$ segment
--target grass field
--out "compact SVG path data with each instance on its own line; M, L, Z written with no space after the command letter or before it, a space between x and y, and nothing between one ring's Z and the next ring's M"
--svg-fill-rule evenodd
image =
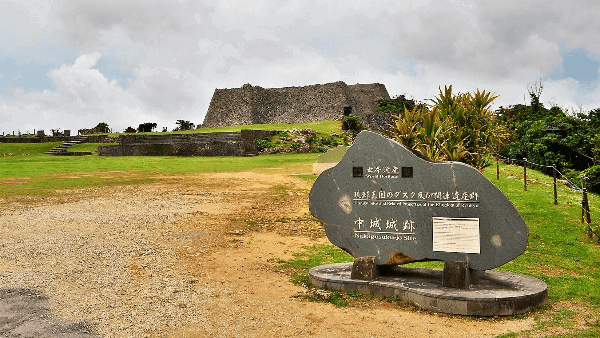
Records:
M60 144L60 141L50 143L34 143L28 144L0 143L0 154L12 153L13 156L0 156L0 196L14 196L19 195L42 196L53 195L57 189L70 189L96 187L108 185L137 184L147 183L155 179L155 174L178 174L208 172L234 172L312 163L317 159L318 153L284 155L278 154L253 157L158 157L149 156L139 157L107 157L94 155L88 156L55 156L45 155L44 152ZM68 149L72 151L96 151L99 144L82 144Z
M50 142L48 143L0 143L0 196L27 195L45 196L53 194L55 189L84 188L106 185L135 184L151 181L153 173L169 173L173 174L224 171L241 171L267 167L277 167L283 165L293 165L297 163L313 163L319 154L269 155L253 157L105 157L96 155L98 146L112 144L85 143L68 148L69 152L89 151L95 154L91 156L47 156L45 152L61 144L61 142ZM322 121L313 123L253 125L213 128L203 128L182 133L238 131L242 129L276 130L297 128L298 129L311 128L317 132L326 134L341 133L341 125L339 121ZM112 172L110 177L101 173ZM76 173L85 173L86 175L72 175ZM12 156L1 156L4 154L12 154Z
M533 276L547 282L549 289L550 306L534 314L537 324L534 330L519 335L534 335L556 327L566 328L563 337L600 337L600 324L598 320L600 309L600 246L597 238L588 237L588 226L580 222L581 210L581 194L561 184L558 198L559 204L555 206L553 202L552 178L535 171L528 171L529 182L527 192L523 188L522 178L523 174L522 167L501 165L501 180L496 180L495 166L489 168L483 173L505 193L521 214L529 227L529 240L526 252L498 269ZM263 155L255 157L100 157L96 155L79 157L49 156L42 153L61 143L23 144L0 144L0 155L11 152L13 156L0 156L0 198L16 198L54 195L62 189L67 189L122 185L145 184L157 179L158 174L189 174L205 172L260 170L264 168L280 167L291 173L296 166L309 166L319 154L275 155ZM305 252L297 253L295 259L281 263L283 267L294 268L297 280L305 280L309 268L326 262L347 261L349 257L330 245L307 247ZM590 205L594 230L600 228L600 197L590 194ZM596 316L586 316L586 326L582 329L574 329L577 313L573 307L582 307ZM75 151L93 151L97 145L85 144L71 149ZM355 295L337 295L337 301L343 305ZM418 266L441 267L442 262L414 264ZM314 180L315 176L305 175L306 179ZM504 337L518 336L510 333Z
M496 180L495 173L488 176L509 198L517 208L529 226L529 239L528 246L524 254L499 269L527 274L544 280L549 286L550 299L558 301L566 300L600 307L600 248L597 238L592 239L587 236L587 225L580 223L581 209L580 202L582 198L581 194L561 184L558 197L559 204L554 206L552 179L538 172L528 172L528 183L527 192L524 191L522 180L523 176L522 167L505 166L501 167L501 180ZM589 195L593 228L598 228L600 223L600 199L594 195Z
M160 133L161 134L175 134L221 132L237 132L243 129L254 130L274 130L297 129L304 129L309 128L318 133L324 133L328 134L335 133L341 133L341 125L340 121L321 121L317 122L297 123L262 124L245 125L209 128L203 128L187 131L180 131ZM115 137L123 133L110 133L109 136ZM141 133L144 134L156 134L157 132L151 133Z

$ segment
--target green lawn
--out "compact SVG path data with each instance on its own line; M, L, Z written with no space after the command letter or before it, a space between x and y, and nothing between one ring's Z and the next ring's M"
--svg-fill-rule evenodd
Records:
M61 144L61 142L51 142L47 143L0 143L0 196L23 195L43 195L52 194L52 190L71 188L83 188L96 186L122 184L135 184L151 180L154 173L169 173L176 174L202 172L233 172L301 163L308 164L316 161L317 153L284 155L280 154L249 157L158 157L151 156L135 157L112 157L96 156L98 145L109 145L113 144L86 143L72 146L68 152L93 152L93 156L48 156L45 152ZM341 133L341 123L337 121L321 121L321 122L290 124L251 125L215 128L204 128L183 133L238 131L242 129L251 129L274 130L295 128L299 129L310 128L319 133ZM104 172L113 172L108 178L106 174L100 181L95 177ZM73 179L75 173L94 173L95 175L80 175ZM1 156L4 154L12 154L12 156Z
M46 143L18 144L0 143L0 155L12 152L13 156L0 156L0 196L29 195L50 195L57 189L83 188L108 185L135 184L151 181L156 174L180 174L206 172L234 172L298 164L307 164L315 161L319 153L283 155L279 154L250 157L160 157L151 156L129 157L109 157L93 155L87 156L59 156L45 155L44 152L60 144L60 142ZM71 147L69 151L96 151L99 144L84 144Z
M574 325L572 319L576 312L564 308L552 309L553 305L565 302L586 308L595 315L584 330L570 329L565 337L590 337L600 335L600 328L597 315L600 311L600 246L597 238L590 238L587 231L588 225L580 223L581 209L581 194L561 184L559 191L559 204L555 207L553 200L552 178L532 170L528 171L528 191L523 190L523 167L501 165L501 180L496 180L495 166L487 168L484 174L505 193L521 214L529 227L529 242L526 250L521 256L499 268L499 270L510 271L536 277L545 281L549 288L550 307L535 314L537 325L533 331L518 334L526 336L533 332L543 331L550 327L562 326L569 328ZM158 179L157 175L208 172L257 170L261 168L307 165L315 161L319 154L265 155L250 157L151 157L49 156L42 153L61 143L23 144L5 144L0 142L0 197L51 195L62 189L145 183ZM294 269L294 278L305 283L308 268L325 262L346 261L351 258L330 245L326 247L319 246L307 247L305 252L298 253L295 259L280 264ZM600 197L591 193L589 197L594 230L600 228ZM74 151L95 151L97 144L86 144L70 148ZM428 266L442 267L440 262L432 262ZM316 176L304 175L305 179L314 180ZM14 156L1 156L11 152ZM355 295L339 296L335 297L355 297ZM561 319L553 322L553 316ZM505 337L518 336L511 333ZM340 298L341 305L346 301Z
M581 194L559 183L558 205L554 205L552 178L535 171L528 171L528 182L527 193L523 187L523 167L501 165L500 181L496 179L495 168L486 170L486 176L504 192L521 214L529 227L529 242L526 250L521 256L499 268L501 270L511 271L530 275L545 281L549 287L549 298L554 301L569 301L589 305L597 309L600 308L600 248L597 237L590 238L587 233L587 225L580 223L581 209L580 202L582 198ZM593 229L600 227L600 199L594 193L589 195Z
M335 133L341 133L341 121L317 121L319 122L295 123L264 124L245 125L209 128L203 128L187 131L168 132L164 133L160 132L146 133L142 134L166 134L197 133L220 132L230 132L239 131L243 129L254 130L274 130L297 129L304 129L309 128L318 133L324 133L328 134ZM124 133L112 133L108 136L117 136Z

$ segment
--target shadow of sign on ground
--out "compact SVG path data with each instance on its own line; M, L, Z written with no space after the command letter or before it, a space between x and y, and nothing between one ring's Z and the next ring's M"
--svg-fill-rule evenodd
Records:
M50 313L48 307L48 298L44 296L38 291L29 289L0 289L0 336L5 337L49 337L90 338L99 336L90 324L83 322L73 322L64 320Z

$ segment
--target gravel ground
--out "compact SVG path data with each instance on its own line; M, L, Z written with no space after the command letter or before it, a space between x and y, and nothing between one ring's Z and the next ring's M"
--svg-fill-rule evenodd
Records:
M247 173L241 174L210 174L148 185L67 191L63 197L27 205L8 202L0 214L0 335L8 337L104 337L237 336L241 337L285 336L416 337L426 334L431 337L472 336L489 336L531 327L532 320L501 320L479 321L468 318L441 317L394 307L341 309L325 303L312 303L296 298L305 291L302 287L292 285L272 259L288 259L304 245L327 242L324 238L317 239L306 231L307 227L292 222L270 223L262 229L247 232L237 228L240 219L272 220L306 216L309 182L288 175ZM282 196L273 198L273 187L283 185L294 187Z
M151 187L127 187L86 193L92 196L101 196L69 203L0 212L0 225L3 235L0 241L0 278L3 288L38 290L46 295L51 295L49 304L55 314L67 318L84 318L97 325L96 330L104 336L138 336L181 323L202 323L204 310L189 305L202 302L202 296L214 292L211 288L194 285L188 276L175 268L178 256L174 248L163 243L187 237L172 225L190 216L206 214L217 206L220 198L215 193Z

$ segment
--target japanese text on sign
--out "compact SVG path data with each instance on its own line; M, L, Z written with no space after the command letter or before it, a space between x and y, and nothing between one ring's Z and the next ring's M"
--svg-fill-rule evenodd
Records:
M396 178L398 177L400 173L399 171L399 167L395 166L378 166L374 167L367 167L366 179L367 178Z
M374 206L378 205L389 206L426 207L463 208L479 208L479 193L475 191L452 192L454 193L438 191L437 192L415 191L356 190L353 194L353 201L355 205L370 205Z
M403 240L416 240L415 232L416 226L414 220L408 219L400 222L396 219L393 218L384 220L377 217L371 218L367 221L359 217L354 223L358 228L355 232L355 238L368 239L380 239Z

